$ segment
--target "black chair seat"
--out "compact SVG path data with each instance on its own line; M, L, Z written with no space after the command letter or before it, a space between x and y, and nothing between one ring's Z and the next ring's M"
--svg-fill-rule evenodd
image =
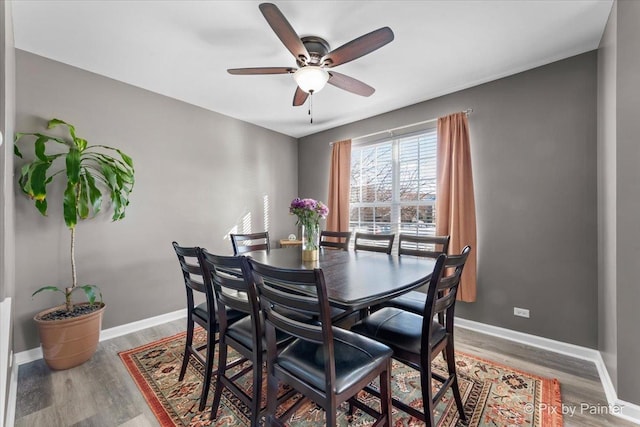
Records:
M358 383L363 378L371 373L373 367L388 363L388 359L393 353L388 346L367 338L339 328L334 328L334 349L336 374L335 391L339 394ZM324 354L322 345L300 340L296 340L284 348L277 358L276 363L280 368L285 369L295 376L321 390L325 388Z
M204 302L195 307L194 308L192 313L201 319L206 322L208 319L207 303L205 302Z
M207 304L206 302L198 305L193 309L193 314L201 319L206 323L208 319ZM241 319L247 316L247 314L233 309L226 309L228 321L229 323L233 323L240 319ZM219 329L216 323L216 331Z
M422 345L422 339L423 317L400 309L389 307L385 307L368 316L351 328L351 331L371 338L386 344L394 348L400 349L413 354L420 354ZM445 338L447 333L445 328L437 322L432 321L432 333L430 344L434 347Z
M227 336L236 340L246 347L252 349L253 347L253 337L254 331L252 319L249 317L245 317L245 318L234 323L228 327ZM291 336L280 331L276 331L276 341L279 346L287 341L291 340ZM266 349L266 341L265 337L262 337L262 349Z
M426 300L426 294L422 292L414 291L410 292L402 295L392 299L382 304L387 307L393 307L409 311L416 314L422 314L424 311Z

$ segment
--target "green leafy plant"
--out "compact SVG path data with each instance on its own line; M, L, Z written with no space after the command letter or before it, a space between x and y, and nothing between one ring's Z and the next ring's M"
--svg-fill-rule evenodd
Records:
M66 188L63 194L63 215L65 222L71 233L71 263L72 281L71 286L61 289L55 286L45 286L34 292L32 297L45 290L64 293L67 312L73 310L72 293L78 289L82 289L91 305L95 303L97 291L102 302L102 294L96 285L78 285L77 281L75 257L75 232L78 221L93 217L101 211L103 199L109 198L113 211L112 221L124 219L130 195L134 185L134 169L132 159L121 150L103 145L88 145L88 141L77 136L75 127L61 120L54 118L48 122L48 129L64 125L69 133L69 139L38 133L17 133L15 137L14 154L23 158L17 143L25 137L34 137L35 159L22 166L18 182L21 190L35 202L35 206L42 215L46 216L48 207L47 188L56 176L61 175L66 178ZM60 152L47 154L48 143L54 143L55 148L61 148Z

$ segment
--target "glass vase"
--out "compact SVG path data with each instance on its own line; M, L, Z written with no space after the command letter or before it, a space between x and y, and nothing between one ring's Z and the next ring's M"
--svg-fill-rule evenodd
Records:
M318 223L310 223L312 224L302 225L302 261L316 261L318 258L319 240L320 236L319 225Z

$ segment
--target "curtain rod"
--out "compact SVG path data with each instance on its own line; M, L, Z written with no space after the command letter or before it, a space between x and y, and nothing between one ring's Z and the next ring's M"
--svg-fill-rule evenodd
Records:
M434 118L427 120L407 125L401 126L394 128L376 132L365 135L352 138L352 140L362 139L370 137L387 133L391 134L395 131L420 125L434 122L438 120L438 118ZM461 111L468 116L473 112L473 108L468 108L468 109ZM332 142L328 145L332 146L335 144Z

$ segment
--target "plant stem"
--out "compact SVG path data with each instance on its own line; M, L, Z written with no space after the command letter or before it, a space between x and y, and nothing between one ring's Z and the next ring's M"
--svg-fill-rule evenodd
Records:
M70 248L71 256L72 285L71 288L67 288L65 293L66 299L66 305L67 311L72 311L73 307L71 299L71 291L76 288L77 283L77 279L75 259L75 226L71 228L71 244Z
M72 293L73 289L72 287L69 287L65 288L65 301L66 311L68 312L72 312L73 310L73 306L71 298Z

